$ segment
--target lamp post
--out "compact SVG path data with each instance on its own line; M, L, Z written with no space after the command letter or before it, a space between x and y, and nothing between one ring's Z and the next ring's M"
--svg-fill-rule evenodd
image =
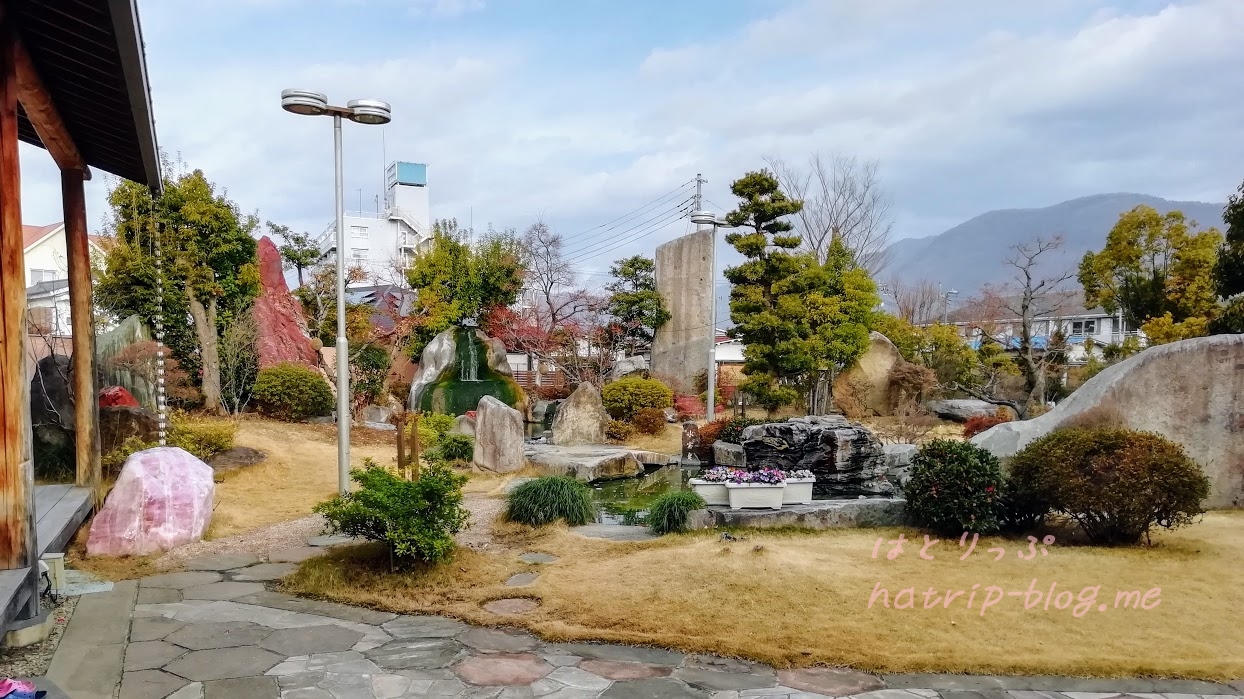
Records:
M336 351L338 451L339 490L342 494L349 493L349 471L350 403L348 353L346 334L345 265L345 248L342 155L342 118L362 124L381 125L391 122L391 109L389 104L378 100L362 99L349 101L345 107L329 105L325 95L317 92L295 89L286 89L281 92L281 104L283 109L294 114L312 116L332 116L334 125L336 283L337 289L337 328Z
M711 226L712 236L712 264L709 283L711 309L710 314L711 322L707 377L706 421L711 422L715 419L715 402L716 364L715 360L717 305L715 290L716 260L716 247L717 229L723 227L734 227L725 220L717 218L713 213L703 210L696 210L691 213L690 221L698 226L703 225Z
M943 325L947 324L948 316L948 306L950 297L959 293L956 289L952 289L947 291L942 295L943 299L943 314L942 323Z

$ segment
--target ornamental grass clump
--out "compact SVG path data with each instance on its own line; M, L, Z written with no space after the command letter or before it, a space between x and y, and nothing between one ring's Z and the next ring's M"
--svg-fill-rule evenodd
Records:
M648 510L647 523L652 532L659 535L674 533L681 533L686 531L690 512L707 506L705 502L697 493L690 491L675 491L663 494L651 503Z
M505 516L507 520L533 526L542 526L563 519L570 527L587 524L595 520L595 509L589 488L583 483L573 478L562 476L551 476L534 479L515 488L509 495Z

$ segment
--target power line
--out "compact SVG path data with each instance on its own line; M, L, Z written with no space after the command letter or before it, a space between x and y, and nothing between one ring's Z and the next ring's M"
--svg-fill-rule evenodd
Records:
M611 239L590 248L578 251L569 261L573 262L601 255L629 244L660 231L669 224L683 217L690 211L689 202L684 202L679 208L667 214L659 221L643 228L631 235L615 240ZM607 246L602 248L601 244Z
M671 214L680 215L687 209L690 199L686 199L678 204L664 210L654 216L623 230L615 232L612 236L604 240L575 247L563 253L567 258L580 257L585 253L616 242L620 236L624 236L649 225L655 220L668 218Z
M688 181L673 190L642 206L628 212L616 218L574 235L565 237L566 242L582 243L597 239L650 210L678 197L684 190L694 182ZM599 229L603 229L598 233L587 235Z

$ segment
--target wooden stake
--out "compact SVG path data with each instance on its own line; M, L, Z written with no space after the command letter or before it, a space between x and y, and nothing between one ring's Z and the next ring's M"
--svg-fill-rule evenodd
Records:
M413 416L411 440L412 444L412 458L411 462L413 474L412 480L418 480L420 473L420 467L418 427L421 415L421 411L414 411Z
M404 478L409 479L409 474L407 470L405 443L406 415L405 411L398 411L394 416L393 421L397 429L397 459L398 469Z
M24 356L26 300L22 227L17 105L18 87L15 72L16 39L10 27L0 33L0 569L29 568L37 590L37 552L34 523L34 493L29 406L29 388ZM38 597L35 593L25 612L37 611Z
M99 487L101 479L98 396L95 384L95 337L91 296L91 266L82 171L62 169L61 176L68 263L72 332L72 354L76 455L76 485L94 490L97 506L100 499Z

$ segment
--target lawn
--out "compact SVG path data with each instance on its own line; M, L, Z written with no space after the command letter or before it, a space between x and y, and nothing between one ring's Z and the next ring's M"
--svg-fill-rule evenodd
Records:
M930 546L931 561L918 557L924 537L912 530L834 530L817 533L746 533L747 541L723 542L713 533L668 537L655 542L619 544L584 538L555 527L534 534L510 526L505 544L486 551L462 550L451 563L432 569L390 574L386 557L363 545L306 564L286 582L288 591L395 611L448 613L481 624L517 623L553 640L592 639L649 644L749 658L780 666L849 665L877 672L942 672L1108 676L1144 675L1232 680L1244 675L1244 585L1237 584L1244 547L1244 512L1212 513L1188 529L1159 535L1151 548L1105 548L1053 545L1030 561L1016 556L1029 542L983 538L967 561L957 539ZM509 575L529 568L516 555L530 549L559 555L531 586L515 589L501 584ZM539 599L542 607L527 616L500 618L479 608L484 601L514 595ZM989 586L1024 593L1033 581L1042 594L1056 582L1054 602L1047 611L1042 600L1026 611L1020 596L1003 596L981 612ZM895 560L887 559L888 544L872 559L876 537L893 540L900 532L920 542ZM1115 600L1119 590L1145 593L1152 589L1145 608L1121 608L1128 600ZM877 584L889 591L891 607L867 603ZM1076 597L1065 610L1055 609L1063 590ZM942 602L946 590L962 591L947 609ZM1001 560L985 550L997 546L1007 549Z

